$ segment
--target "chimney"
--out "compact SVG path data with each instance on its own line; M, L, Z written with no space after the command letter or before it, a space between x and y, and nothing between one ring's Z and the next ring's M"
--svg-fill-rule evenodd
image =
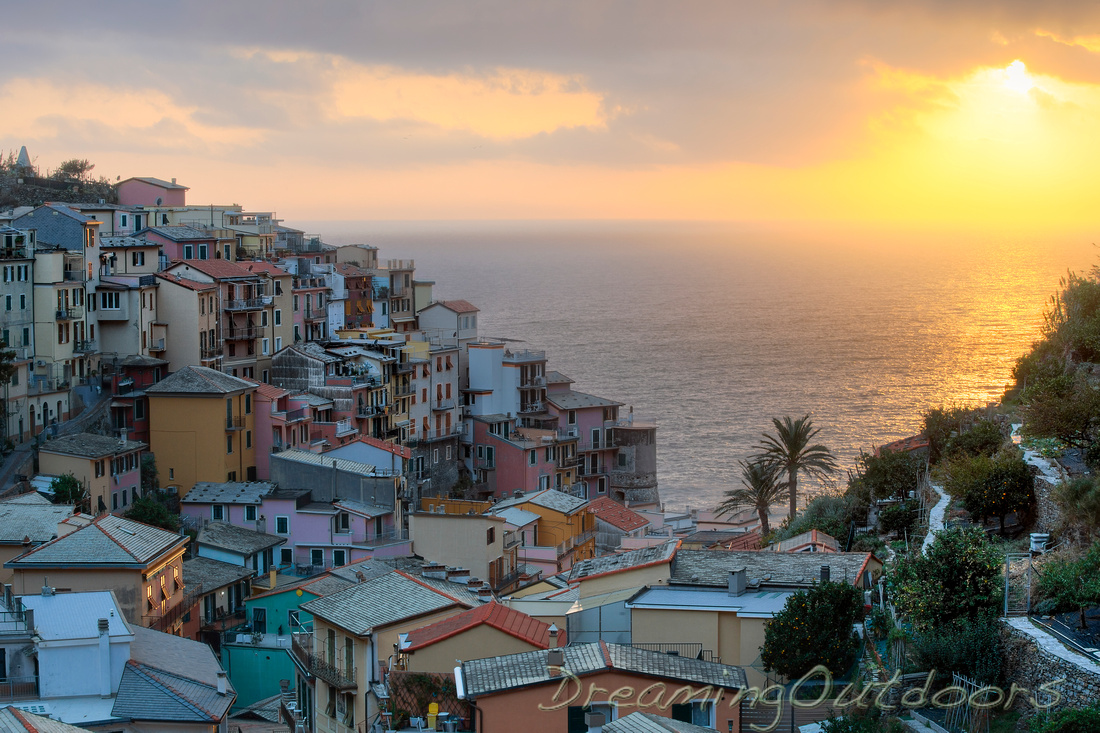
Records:
M829 582L830 578L830 565L821 565L820 568L820 580L822 583Z
M103 699L111 697L112 679L110 652L109 620L101 617L98 622L99 656L99 670L100 694Z
M171 180L172 184L176 184L177 182L177 180L174 176Z
M478 589L478 594L479 600L487 602L493 599L493 592L491 587L487 582Z
M477 578L471 577L464 580L461 578L449 578L449 580L460 583L465 582L469 590L476 591L481 585L481 581Z
M222 696L227 695L227 673L223 670L218 670L217 675L217 693Z
M728 596L738 596L743 595L746 591L747 586L746 567L735 570L729 571L728 578Z
M422 565L422 569L421 572L423 577L437 579L447 579L448 575L446 566L439 563L429 562Z
M41 589L41 595L45 597L52 596L54 595L54 591L48 584L48 578L44 577L44 584Z
M558 642L559 630L556 624L551 624L548 630L549 636L549 649L558 649Z
M272 567L269 571L269 589L273 590L276 588L277 578L277 571L275 567Z
M588 733L602 733L602 728L606 723L605 713L600 712L589 712L585 714L585 724L588 728Z
M470 575L470 570L459 566L455 567L445 567L445 576L447 580L458 582L468 582Z
M547 659L548 673L550 677L558 677L561 673L561 667L564 666L564 653L562 649L549 649Z

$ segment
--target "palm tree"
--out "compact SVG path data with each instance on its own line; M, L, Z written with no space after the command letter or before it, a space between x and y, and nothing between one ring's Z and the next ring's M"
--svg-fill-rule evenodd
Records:
M769 532L768 512L770 507L782 499L786 487L778 481L777 471L762 463L740 461L742 487L726 491L724 500L716 509L718 517L735 512L746 506L756 509L761 525L761 536L766 537Z
M821 444L810 444L820 430L814 428L809 413L798 420L792 420L788 415L782 419L773 418L776 435L764 433L759 445L762 451L749 459L763 463L778 473L786 472L790 506L789 515L793 521L797 508L797 484L799 471L822 479L837 470L836 461L829 449Z

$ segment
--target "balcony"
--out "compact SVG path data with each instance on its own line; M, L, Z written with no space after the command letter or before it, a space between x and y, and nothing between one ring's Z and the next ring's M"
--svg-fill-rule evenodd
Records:
M87 274L82 270L68 269L63 271L63 280L67 282L87 282Z
M327 315L327 311L324 307L319 308L313 307L306 307L302 309L303 319L307 321L324 320Z
M71 320L79 320L83 318L83 307L79 306L74 306L56 310L56 320L60 321Z
M210 360L220 358L223 354L221 347L220 346L215 348L200 348L200 354L202 360Z
M254 326L230 329L223 334L224 339L229 341L254 340L261 337L262 333L262 329Z
M0 681L0 703L35 699L39 698L38 687L38 678L34 676L22 676L20 677L6 677Z
M69 385L69 381L53 378L32 377L28 382L28 395L35 395L58 392L68 389Z
M151 340L148 349L151 353L162 353L166 351L165 340L164 338Z
M226 431L235 431L245 429L245 420L244 416L228 416L226 419Z
M74 344L73 349L74 353L93 353L97 350L95 341L93 340L83 339L85 340L77 340L73 342Z
M456 404L454 399L438 399L433 401L431 409L434 411L450 411L455 409Z
M272 301L272 296L262 296L257 298L245 299L237 299L225 301L222 308L227 311L242 311L259 310L266 306L271 305Z
M203 592L203 587L200 583L188 587L184 596L180 603L168 609L163 615L151 616L143 616L143 626L158 631L170 633L176 621L180 620L182 616L192 611L198 604Z
M503 361L511 363L546 362L546 354L545 350L533 350L525 349L513 351L511 350L506 350L503 356Z
M570 470L574 468L579 468L583 463L582 458L578 455L562 456L559 451L559 456L556 460L557 467L561 470Z
M474 462L475 468L487 470L495 470L495 456L493 459L483 458L476 458Z
M599 464L593 467L588 461L582 461L580 466L579 475L581 476L588 477L605 476L609 474L609 467L605 464Z
M393 388L393 396L396 398L410 396L416 392L414 385L410 384L396 384Z
M591 541L594 541L596 534L595 530L589 530L574 536L567 539L556 547L557 554L560 557Z
M546 386L546 380L544 376L540 375L539 376L529 377L521 380L520 388L540 388Z
M308 408L299 408L294 410L290 410L280 414L282 414L286 423L291 423L304 420L309 416L309 412Z
M343 437L348 435L355 434L357 430L350 419L344 419L336 422L335 427L335 433L336 437Z
M429 443L455 437L462 435L462 431L460 427L456 425L449 428L430 429L425 431L423 429L407 442L408 447L416 447L421 443ZM496 466L489 466L490 469Z
M331 686L341 690L352 690L357 688L355 667L350 665L336 666L335 661L328 661L313 653L313 634L295 633L292 638L291 651L297 662L313 676L322 680Z
M356 417L361 418L369 418L379 416L384 414L384 406L378 405L370 405L362 404L357 407Z
M398 374L410 373L414 371L417 365L415 362L409 361L399 362L395 365L395 372Z

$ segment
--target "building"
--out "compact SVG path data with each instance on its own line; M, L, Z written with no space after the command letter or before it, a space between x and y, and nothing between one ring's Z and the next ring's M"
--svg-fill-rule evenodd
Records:
M745 672L738 667L603 641L465 661L454 671L459 695L475 706L481 732L492 733L514 730L518 720L529 733L580 733L589 729L583 718L586 712L601 712L609 722L620 718L620 708L633 712L640 705L653 714L671 718L674 704L690 706L685 712L708 728L739 730L740 719L736 693L747 687ZM582 693L571 697L565 693L566 688L580 685ZM566 672L577 682L564 686ZM681 694L675 692L685 687L691 689Z
M477 578L486 580L495 592L504 594L518 585L522 578L523 568L518 562L517 548L520 543L518 536L506 531L504 518L481 513L467 513L459 510L460 501L448 506L441 502L433 506L440 511L418 511L409 515L410 534L416 554L429 560L467 569ZM421 503L429 503L434 500L424 498Z
M597 550L604 552L614 551L621 547L624 538L642 538L650 526L650 520L604 495L591 500L588 509L596 516Z
M141 484L140 468L142 452L149 446L142 442L88 433L79 433L47 440L39 449L39 465L42 473L53 476L72 474L85 488L89 511L96 513L124 511L139 496Z
M29 550L4 564L5 568L13 571L12 585L18 595L41 588L45 576L58 590L75 591L108 589L113 592L127 620L135 624L170 631L181 620L172 613L185 599L182 577L182 559L188 537L113 515L92 518L85 515L75 515L59 524L57 538Z
M220 328L221 312L219 287L214 283L206 283L179 277L159 271L156 275L159 285L159 316L167 325L165 339L166 357L169 361L169 371L176 372L192 364L221 370L224 351ZM171 327L173 323L180 325L175 328Z
M36 246L35 230L24 230L0 225L0 267L2 271L3 293L0 298L0 342L14 352L16 360L31 360L34 355L34 296L33 279L34 253Z
M199 531L195 540L195 552L197 556L251 569L253 575L265 574L275 566L275 548L285 543L287 538L234 525L227 522L212 522L207 524Z
M114 185L121 205L126 206L185 206L186 191L188 187L178 184L174 178L170 182L154 177L131 177ZM140 224L135 225L140 229Z
M517 550L520 562L542 569L546 576L571 569L576 563L595 557L596 517L589 511L587 501L553 489L545 489L530 495L523 495L499 502L491 510L495 514L509 508L517 507L539 516L534 532L534 544L520 546Z
M254 400L256 384L206 367L187 366L146 389L150 418L150 448L156 456L161 483L168 490L183 496L198 482L253 481L258 479L254 446L255 430Z
M50 541L58 536L58 524L73 514L74 505L52 504L35 492L12 500L0 501L0 563L5 563L32 548ZM10 583L13 575L10 569L4 568L0 570L0 583Z

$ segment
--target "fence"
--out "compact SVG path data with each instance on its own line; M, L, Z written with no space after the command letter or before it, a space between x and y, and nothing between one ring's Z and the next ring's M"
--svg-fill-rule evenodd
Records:
M1032 559L1030 553L1005 553L1004 616L1029 615L1031 610L1031 587L1033 575Z
M944 727L951 733L988 733L990 724L990 708L978 708L971 702L987 703L994 691L988 689L980 694L975 694L985 686L979 683L954 672L952 685L966 691L965 699L960 692L959 698L968 702L948 708Z
M395 729L410 717L427 717L429 704L433 702L438 703L440 711L466 721L471 721L471 711L468 703L457 698L453 675L433 673L407 672L394 670L387 675L389 698L388 712L392 714L392 724Z

